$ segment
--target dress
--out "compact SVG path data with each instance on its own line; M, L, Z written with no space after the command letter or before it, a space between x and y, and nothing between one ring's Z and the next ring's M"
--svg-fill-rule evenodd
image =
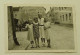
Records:
M30 41L34 41L33 30L33 24L31 24L29 25L28 23L26 27L28 28L28 34L27 39Z
M44 25L46 30L45 31L45 35L46 39L50 39L50 32L51 34L50 26L50 22L46 22Z
M42 19L38 19L39 24L39 28L40 36L41 38L45 38L44 31L44 18L40 18Z
M33 32L34 38L39 38L40 37L39 32L39 24L37 23L33 23Z

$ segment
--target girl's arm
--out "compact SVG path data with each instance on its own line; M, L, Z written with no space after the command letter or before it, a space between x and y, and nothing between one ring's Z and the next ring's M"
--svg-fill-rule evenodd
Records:
M29 29L29 24L26 24L25 28Z

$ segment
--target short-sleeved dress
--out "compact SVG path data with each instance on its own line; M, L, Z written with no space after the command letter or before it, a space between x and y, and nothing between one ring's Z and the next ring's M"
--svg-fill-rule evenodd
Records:
M33 23L33 32L34 38L39 38L40 37L39 30L39 24L37 23Z
M28 28L28 32L27 39L30 41L34 41L33 30L33 24L27 24L26 28L27 27Z
M45 29L46 27L45 34L46 39L50 39L50 35L51 37L50 32L51 34L50 26L50 22L46 22L44 25Z
M45 38L44 31L44 18L40 18L42 19L38 19L39 24L39 28L40 36L41 38Z

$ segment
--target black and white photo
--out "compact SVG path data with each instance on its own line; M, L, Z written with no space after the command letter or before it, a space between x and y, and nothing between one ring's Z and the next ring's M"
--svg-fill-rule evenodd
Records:
M9 51L17 51L15 50L19 51L18 50L24 51L23 50L27 52L27 51L34 52L56 52L54 51L59 52L65 52L72 51L72 52L76 49L75 46L74 30L74 24L73 19L74 21L73 17L74 19L73 14L73 7L69 6L71 7L67 6L49 6L51 5L47 6L44 5L40 6L7 6L7 15L8 21L7 19L8 23L8 38L7 36L8 40L6 41L8 41L7 45L9 46L7 47Z

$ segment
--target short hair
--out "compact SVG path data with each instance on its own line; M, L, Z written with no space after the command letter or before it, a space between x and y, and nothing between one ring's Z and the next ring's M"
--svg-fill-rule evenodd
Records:
M39 19L36 17L34 17L34 19Z
M29 23L34 21L31 19L28 20Z

